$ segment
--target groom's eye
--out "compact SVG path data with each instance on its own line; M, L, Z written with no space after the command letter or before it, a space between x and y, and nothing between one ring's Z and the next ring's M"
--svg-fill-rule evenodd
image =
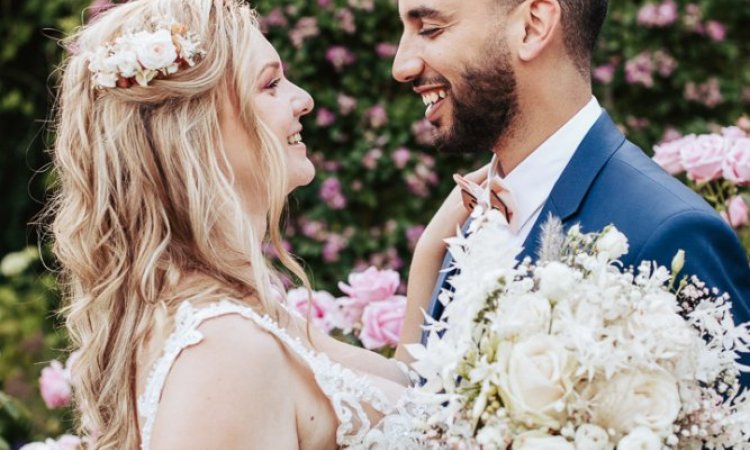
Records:
M421 29L418 33L418 35L428 37L436 35L441 29L437 27L433 27L431 28L425 28Z

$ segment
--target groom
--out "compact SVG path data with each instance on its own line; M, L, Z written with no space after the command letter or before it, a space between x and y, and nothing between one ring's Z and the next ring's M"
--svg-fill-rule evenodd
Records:
M694 275L731 296L736 322L750 321L750 270L747 257L732 229L698 196L651 161L638 147L628 142L592 94L590 72L591 56L607 12L607 0L398 0L399 12L404 28L392 73L399 82L410 83L426 104L426 118L434 125L438 149L448 153L493 151L495 168L513 199L515 239L525 247L522 256L534 257L542 224L550 214L559 217L567 227L579 222L584 232L598 231L611 223L630 238L630 252L621 258L624 266L635 265L644 260L653 260L668 267L679 248L686 251L687 260L681 275ZM437 319L444 308L434 299L445 281L445 271L436 277L434 273L415 286L410 281L409 310L404 330L419 330L422 308ZM404 332L402 345L419 340L419 332ZM750 386L750 377L744 376L743 385ZM443 268L451 262L447 256Z

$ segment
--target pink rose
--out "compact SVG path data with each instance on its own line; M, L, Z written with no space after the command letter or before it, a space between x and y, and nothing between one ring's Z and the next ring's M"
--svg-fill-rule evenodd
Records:
M723 177L737 185L743 185L750 184L750 138L740 138L732 140L729 149L723 162Z
M717 179L721 176L723 162L725 158L726 150L726 142L723 137L715 134L698 136L690 135L679 141L682 145L681 154L681 161L682 165L687 172L689 178L699 183L705 182Z
M359 337L365 348L373 350L385 347L394 347L397 345L404 319L406 308L406 298L403 296L394 296L387 300L371 303L364 310L362 318L363 327Z
M671 175L676 175L684 171L681 161L681 152L682 142L679 140L661 144L654 147L654 155L653 160Z
M57 441L50 438L46 439L44 442L35 442L27 444L21 447L20 450L75 450L81 448L83 442L79 437L71 435L61 435Z
M348 284L341 282L338 285L341 290L350 297L366 305L372 302L380 301L388 299L395 293L400 284L400 276L396 271L390 270L379 270L374 267L370 267L363 272L350 274L348 278Z
M735 229L738 229L750 223L749 211L747 203L739 196L735 196L728 201L726 210L721 212L722 217Z
M291 289L287 294L287 303L291 306L304 317L309 319L311 324L325 333L329 333L335 328L343 328L341 314L339 306L335 299L330 293L323 291L312 291L312 298L309 300L308 291L304 288Z
M41 394L48 408L52 409L59 408L66 406L70 403L72 393L68 371L63 366L58 360L53 360L50 365L42 370L41 376L39 381Z

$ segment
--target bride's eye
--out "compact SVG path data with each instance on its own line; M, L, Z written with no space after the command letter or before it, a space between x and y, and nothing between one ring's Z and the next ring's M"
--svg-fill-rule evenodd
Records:
M275 89L279 86L281 80L279 79L275 79L268 84L266 85L266 89L274 90Z

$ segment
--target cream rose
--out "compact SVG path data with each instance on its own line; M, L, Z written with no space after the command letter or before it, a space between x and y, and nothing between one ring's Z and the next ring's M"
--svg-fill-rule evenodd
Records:
M513 443L513 450L576 450L575 446L560 436L552 436L538 432L529 432L521 435L516 438Z
M677 417L681 407L680 399L676 380L669 374L662 372L623 372L615 375L609 380L592 386L589 395L593 409L594 422L605 429L612 429L621 435L625 435L639 427L646 427L662 437L670 433L672 425Z
M638 427L632 431L619 442L617 446L617 450L659 450L662 448L661 441L657 435L647 427Z
M496 319L492 326L494 331L503 339L509 339L515 337L532 335L538 333L546 333L550 326L552 311L549 301L545 298L535 294L527 294L516 297L507 297L501 301Z
M574 442L576 450L611 450L615 447L609 440L609 436L605 430L598 426L590 424L583 424L576 430Z
M536 335L512 345L510 351L501 353L499 385L500 394L512 417L516 420L538 426L546 426L552 429L559 429L566 415L565 400L572 387L572 375L575 369L575 362L567 350L551 335Z
M596 250L601 253L607 253L610 259L615 260L628 253L629 249L628 238L614 227L610 227L605 231L604 235L599 238L596 243Z
M146 69L151 70L158 70L166 68L174 63L177 58L177 54L176 49L173 43L171 33L167 30L162 29L151 33L144 31L134 34L132 41L135 46L135 52L141 65Z
M578 279L577 273L564 264L557 262L551 262L546 265L537 271L540 275L540 290L543 295L554 301L558 301L567 297L574 289Z

